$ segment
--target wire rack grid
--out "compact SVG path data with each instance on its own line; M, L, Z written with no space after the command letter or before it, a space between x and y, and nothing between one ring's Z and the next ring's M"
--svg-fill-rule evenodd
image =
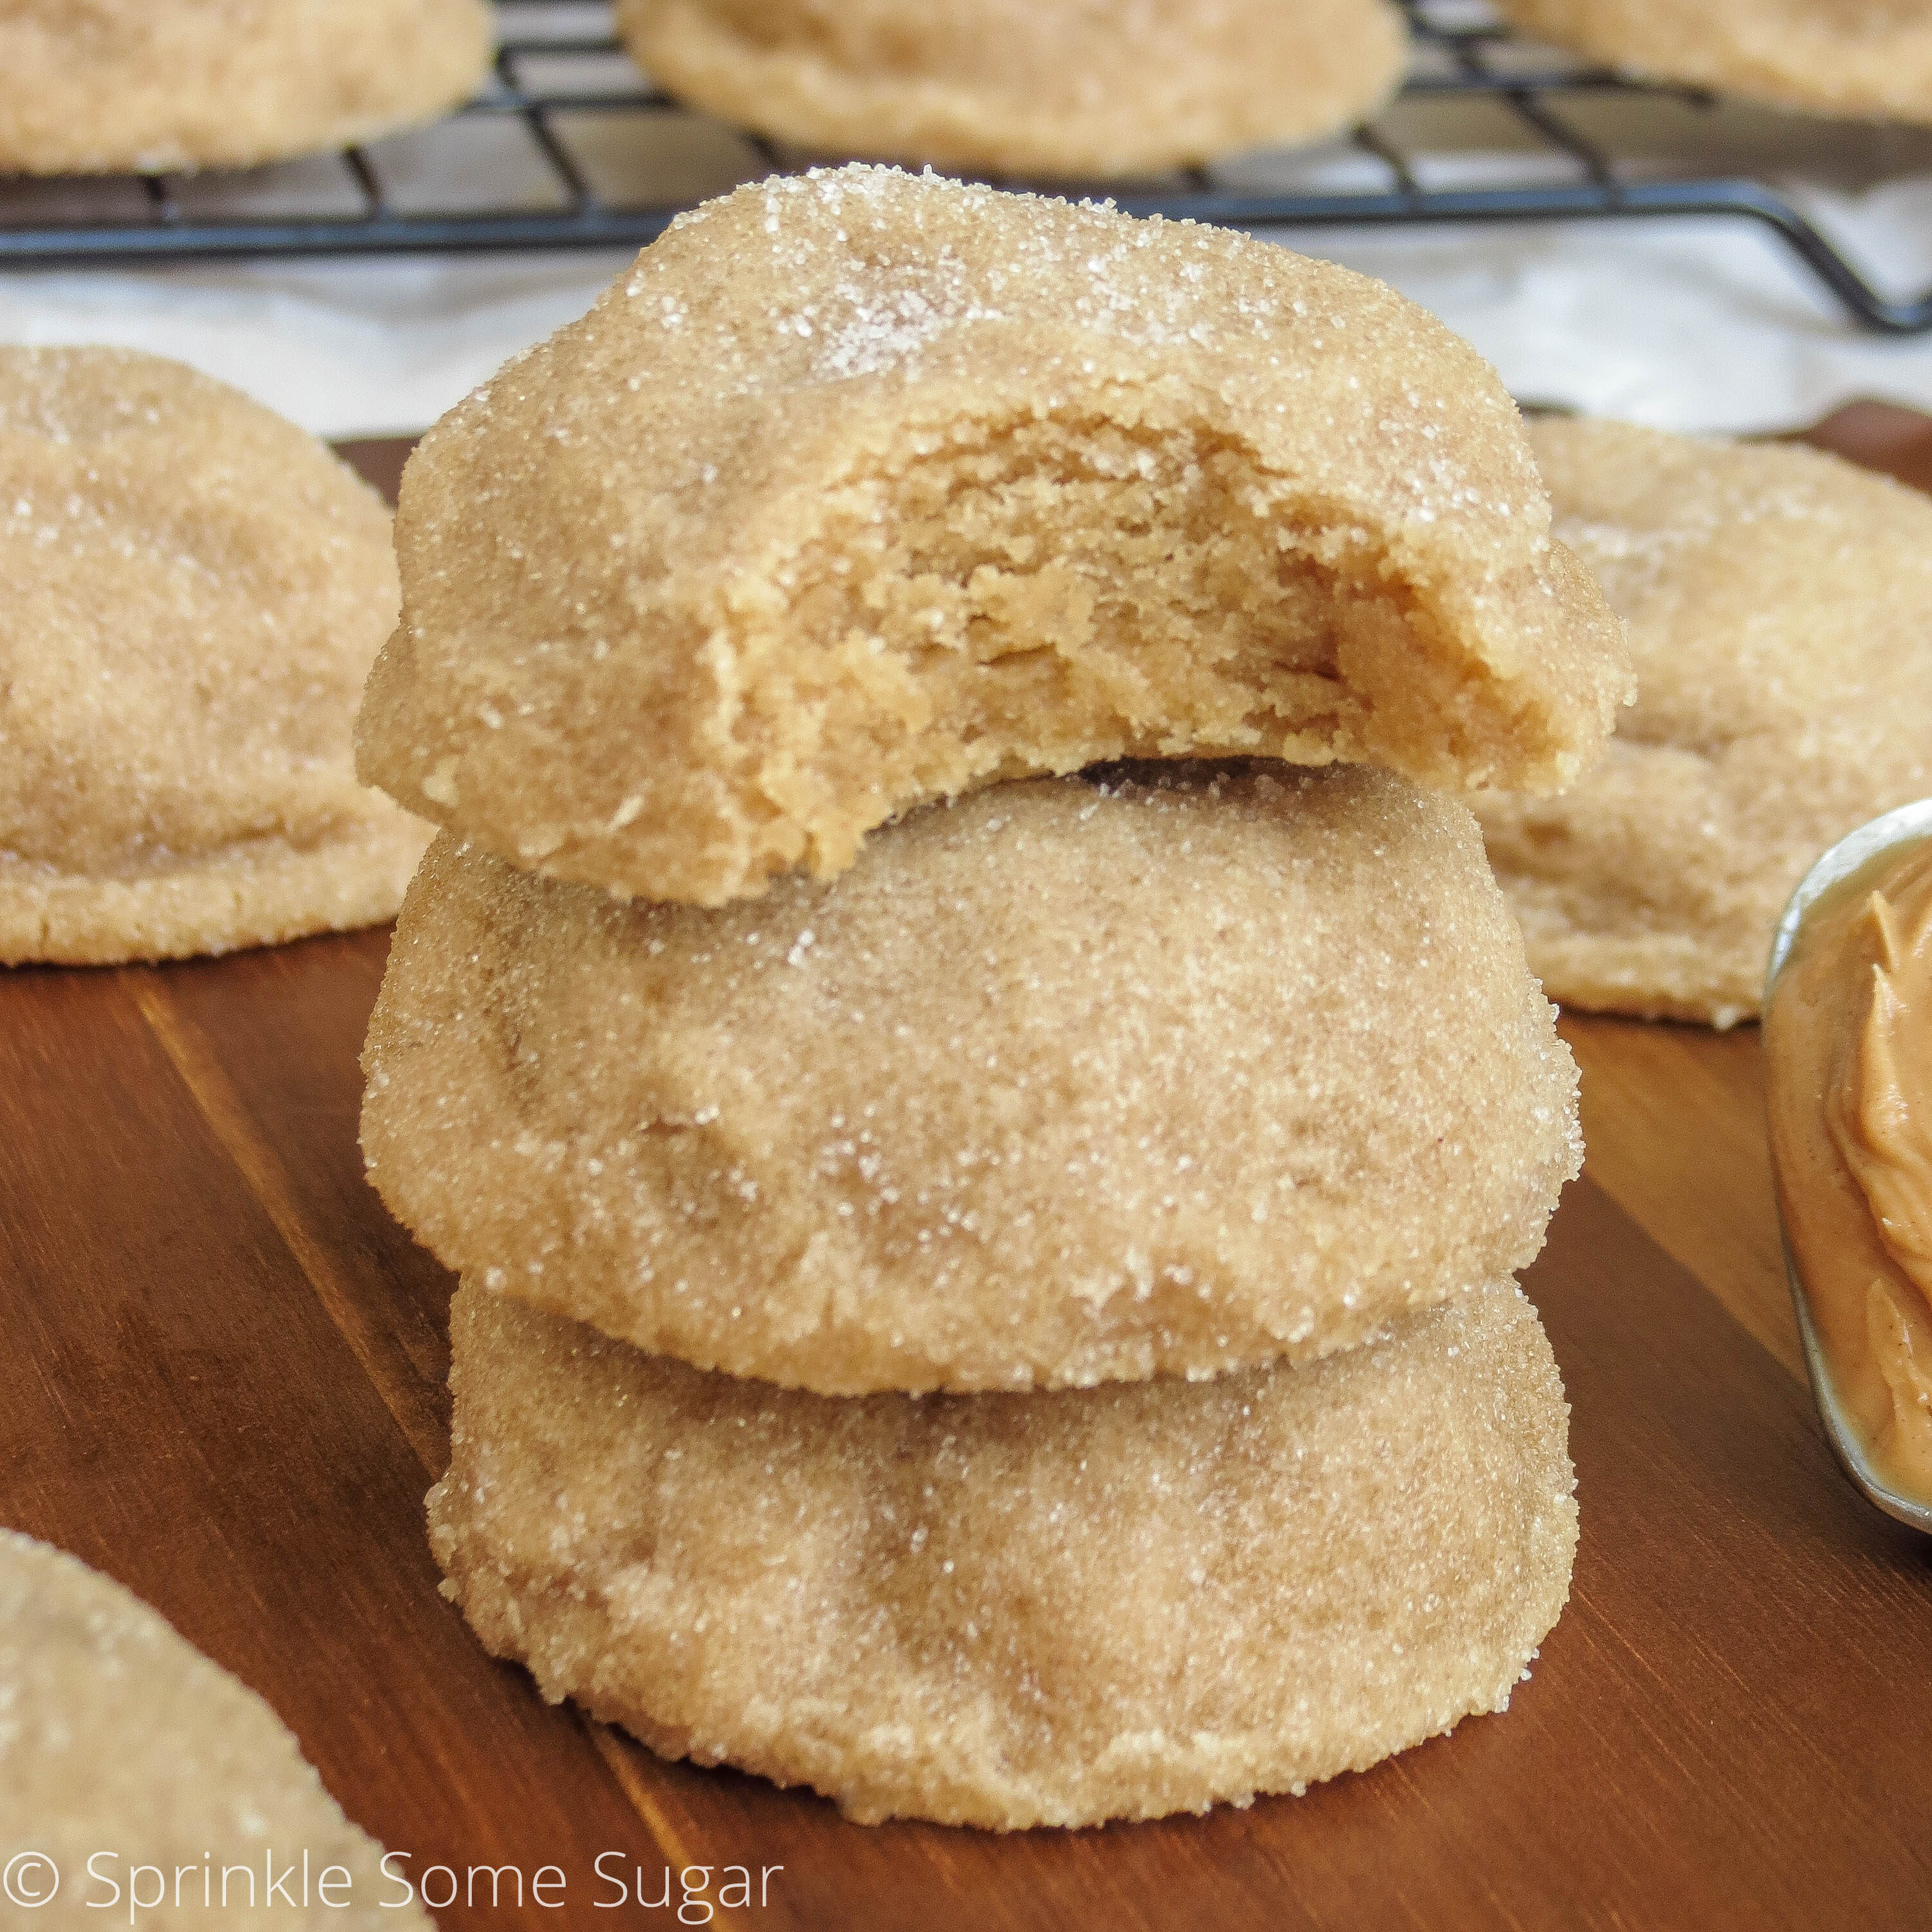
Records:
M242 259L639 247L653 239L683 207L739 182L814 160L688 112L630 65L598 0L500 0L500 40L490 85L437 126L331 155L238 173L0 182L0 266L25 268ZM1699 90L1646 84L1516 38L1477 0L1402 0L1414 33L1412 68L1395 101L1339 143L1128 183L1000 182L1106 196L1126 212L1259 229L1732 217L1767 226L1865 328L1898 335L1932 332L1932 290L1902 296L1884 292L1775 179L1762 125L1727 146L1724 106ZM1629 143L1616 130L1632 112L1695 126L1689 138ZM1910 161L1932 173L1932 136L1912 136Z

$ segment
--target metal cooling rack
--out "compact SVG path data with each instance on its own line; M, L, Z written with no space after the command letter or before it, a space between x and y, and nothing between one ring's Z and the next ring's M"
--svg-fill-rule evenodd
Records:
M437 126L329 155L242 172L0 182L0 267L641 246L681 208L734 184L810 159L687 112L639 76L617 45L602 0L500 0L501 43L490 85ZM1349 226L1700 217L1739 217L1771 228L1860 323L1877 332L1932 332L1932 290L1903 298L1882 292L1776 179L1784 142L1820 124L1720 102L1696 90L1642 85L1511 36L1478 0L1402 0L1415 33L1412 70L1397 99L1346 140L1312 150L1243 157L1219 166L1094 189L1126 210L1250 228ZM1932 170L1932 134L1840 128L1868 179Z

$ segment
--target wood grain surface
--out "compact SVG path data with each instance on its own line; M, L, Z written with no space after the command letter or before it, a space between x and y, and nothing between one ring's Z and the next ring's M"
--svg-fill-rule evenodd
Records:
M1932 1925L1932 1546L1864 1506L1832 1463L1809 1401L1781 1270L1764 1144L1757 1036L1576 1017L1563 1027L1582 1066L1588 1159L1526 1284L1547 1324L1570 1393L1583 1529L1570 1605L1508 1712L1297 1798L1150 1824L1000 1838L925 1826L850 1826L823 1800L731 1773L663 1764L621 1736L542 1701L524 1672L488 1659L439 1591L423 1534L422 1494L447 1452L447 1276L391 1221L364 1184L356 1138L358 1048L387 946L373 933L164 968L0 974L0 1520L64 1546L129 1586L274 1705L350 1814L421 1871L447 1866L460 1890L444 1927L630 1927L677 1923L676 1909L615 1908L596 1867L639 1872L655 1900L667 1868L710 1867L710 1924L779 1928L1768 1927ZM1932 483L1932 422L1864 405L1833 418L1816 439L1920 483ZM470 1867L561 1870L562 1907L490 1899L461 1896ZM364 471L393 488L401 446L355 446ZM716 1909L722 1867L754 1874L752 1904Z

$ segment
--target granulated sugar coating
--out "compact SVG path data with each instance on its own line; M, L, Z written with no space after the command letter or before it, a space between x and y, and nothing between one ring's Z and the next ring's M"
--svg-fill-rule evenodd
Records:
M1530 32L1637 73L1839 116L1932 123L1932 13L1922 0L1494 0L1500 13Z
M405 616L372 676L358 728L363 772L405 802L522 867L652 898L718 904L800 864L826 875L850 864L862 836L912 802L1119 755L1259 754L1307 763L1366 759L1446 786L1567 783L1596 754L1626 686L1621 634L1587 574L1546 536L1547 504L1510 398L1467 346L1384 286L1240 236L856 166L748 187L683 218L578 322L509 365L430 433L405 475L398 527Z
M902 1814L1003 1828L1150 1816L1292 1790L1377 1760L1505 1702L1564 1604L1577 1532L1563 1388L1534 1311L1508 1284L1400 1322L1385 1342L1307 1366L1056 1394L831 1400L693 1371L465 1286L453 1305L454 1464L429 1499L432 1543L456 1599L490 1649L527 1662L548 1697L573 1696L669 1756L732 1764L823 1791L862 1822Z
M0 1816L7 1834L9 1927L81 1932L116 1922L103 1874L120 1887L118 1923L164 1932L218 1924L226 1931L419 1932L432 1922L413 1902L394 1908L397 1890L380 1869L382 1848L346 1819L284 1726L261 1698L189 1645L160 1616L112 1580L46 1544L0 1528ZM299 1876L272 1898L265 1859L282 1874L307 1851L310 1881L305 1906ZM130 1909L134 1868L146 1864L160 1874L166 1897L153 1904L154 1876L138 1880L143 1910ZM316 1882L331 1866L343 1871L324 1902Z
M0 101L0 171L52 174L245 166L359 141L441 113L464 100L485 76L493 40L490 11L479 0L9 0L0 10L0 70L8 78Z
M0 350L0 961L102 962L213 952L386 920L396 910L428 830L354 780L350 734L356 695L398 607L388 514L380 500L315 440L228 387L162 358L117 350Z
M617 0L619 28L650 75L688 102L764 134L825 152L1060 175L1113 176L1200 162L1242 148L1319 140L1353 124L1382 103L1401 77L1407 40L1400 14L1385 0L980 0L908 8L902 0Z
M1478 800L1492 860L1526 933L1530 962L1553 998L1588 1009L1728 1023L1758 1012L1770 943L1785 901L1820 852L1872 816L1932 792L1932 690L1925 640L1932 600L1932 505L1921 494L1803 447L1724 445L1612 424L1551 422L1532 430L1566 539L1592 565L1628 626L1640 671L1640 697L1599 766L1558 801Z
M766 899L715 910L634 903L530 877L445 836L434 846L406 904L366 1047L363 1142L379 1191L444 1261L488 1286L698 1366L830 1392L1082 1384L1318 1354L1363 1340L1399 1314L1496 1279L1534 1256L1562 1183L1579 1167L1574 1073L1462 807L1373 770L1222 774L1177 765L1161 784L1031 781L922 810L882 832L838 880L786 880Z

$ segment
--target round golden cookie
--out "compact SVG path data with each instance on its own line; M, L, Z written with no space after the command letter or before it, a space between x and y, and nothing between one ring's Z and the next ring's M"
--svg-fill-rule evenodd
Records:
M157 1929L218 1923L227 1932L269 1932L279 1927L349 1932L429 1928L431 1921L382 1870L382 1847L349 1822L301 1754L297 1741L262 1699L188 1643L164 1618L119 1585L50 1546L2 1528L0 1534L0 1840L15 1925L68 1932L118 1922ZM304 1904L299 1869L308 1854L310 1896Z
M830 1392L1082 1384L1324 1354L1532 1259L1562 1182L1578 1170L1574 1073L1462 807L1372 769L1219 773L1179 766L1157 783L1030 781L920 811L884 831L838 880L788 880L764 900L716 910L632 904L525 874L445 836L434 846L405 907L364 1052L364 1148L383 1198L447 1264L518 1297L698 1366Z
M808 1783L861 1822L904 1815L1006 1829L1154 1816L1288 1790L1368 1765L1480 1712L1501 1710L1565 1602L1577 1531L1562 1384L1534 1311L1508 1283L1400 1322L1386 1340L1306 1366L1046 1395L830 1399L701 1373L465 1286L453 1304L453 1466L428 1499L432 1545L464 1612L491 1652L526 1662L550 1699L571 1696L669 1756L729 1762L785 1784Z
M910 8L904 0L617 0L619 30L650 76L695 106L773 137L823 151L905 161L1071 176L1119 176L1201 162L1245 147L1318 140L1338 131L1380 106L1401 79L1408 40L1401 14L1386 0L952 0Z
M481 0L8 0L0 8L0 69L8 77L0 106L0 171L52 175L246 166L362 140L440 116L468 97L484 76L494 40L490 14Z
M826 875L849 865L863 835L908 805L998 780L1129 755L1238 754L1372 760L1443 784L1559 784L1595 756L1628 681L1621 637L1593 584L1546 533L1546 502L1511 400L1472 350L1380 284L1243 236L857 166L748 187L681 220L579 321L508 365L430 432L406 472L397 529L404 619L374 673L358 728L362 771L403 802L523 867L652 898L720 904L801 864Z
M1932 122L1932 13L1921 0L1494 0L1500 12L1523 29L1652 78L1691 83L1781 105L1847 117Z
M163 358L112 349L0 350L0 962L94 962L214 952L391 917L427 838L427 828L354 780L350 726L363 678L394 619L398 596L387 512L377 496L309 436L226 386Z
M1594 568L1629 628L1640 696L1600 764L1560 799L1474 800L1498 875L1524 930L1531 965L1558 1003L1602 1010L1730 1024L1758 1012L1771 940L1785 901L1822 850L1872 816L1932 792L1932 689L1925 636L1932 601L1932 502L1919 493L1803 446L1726 444L1605 422L1547 421L1532 430L1564 538Z

